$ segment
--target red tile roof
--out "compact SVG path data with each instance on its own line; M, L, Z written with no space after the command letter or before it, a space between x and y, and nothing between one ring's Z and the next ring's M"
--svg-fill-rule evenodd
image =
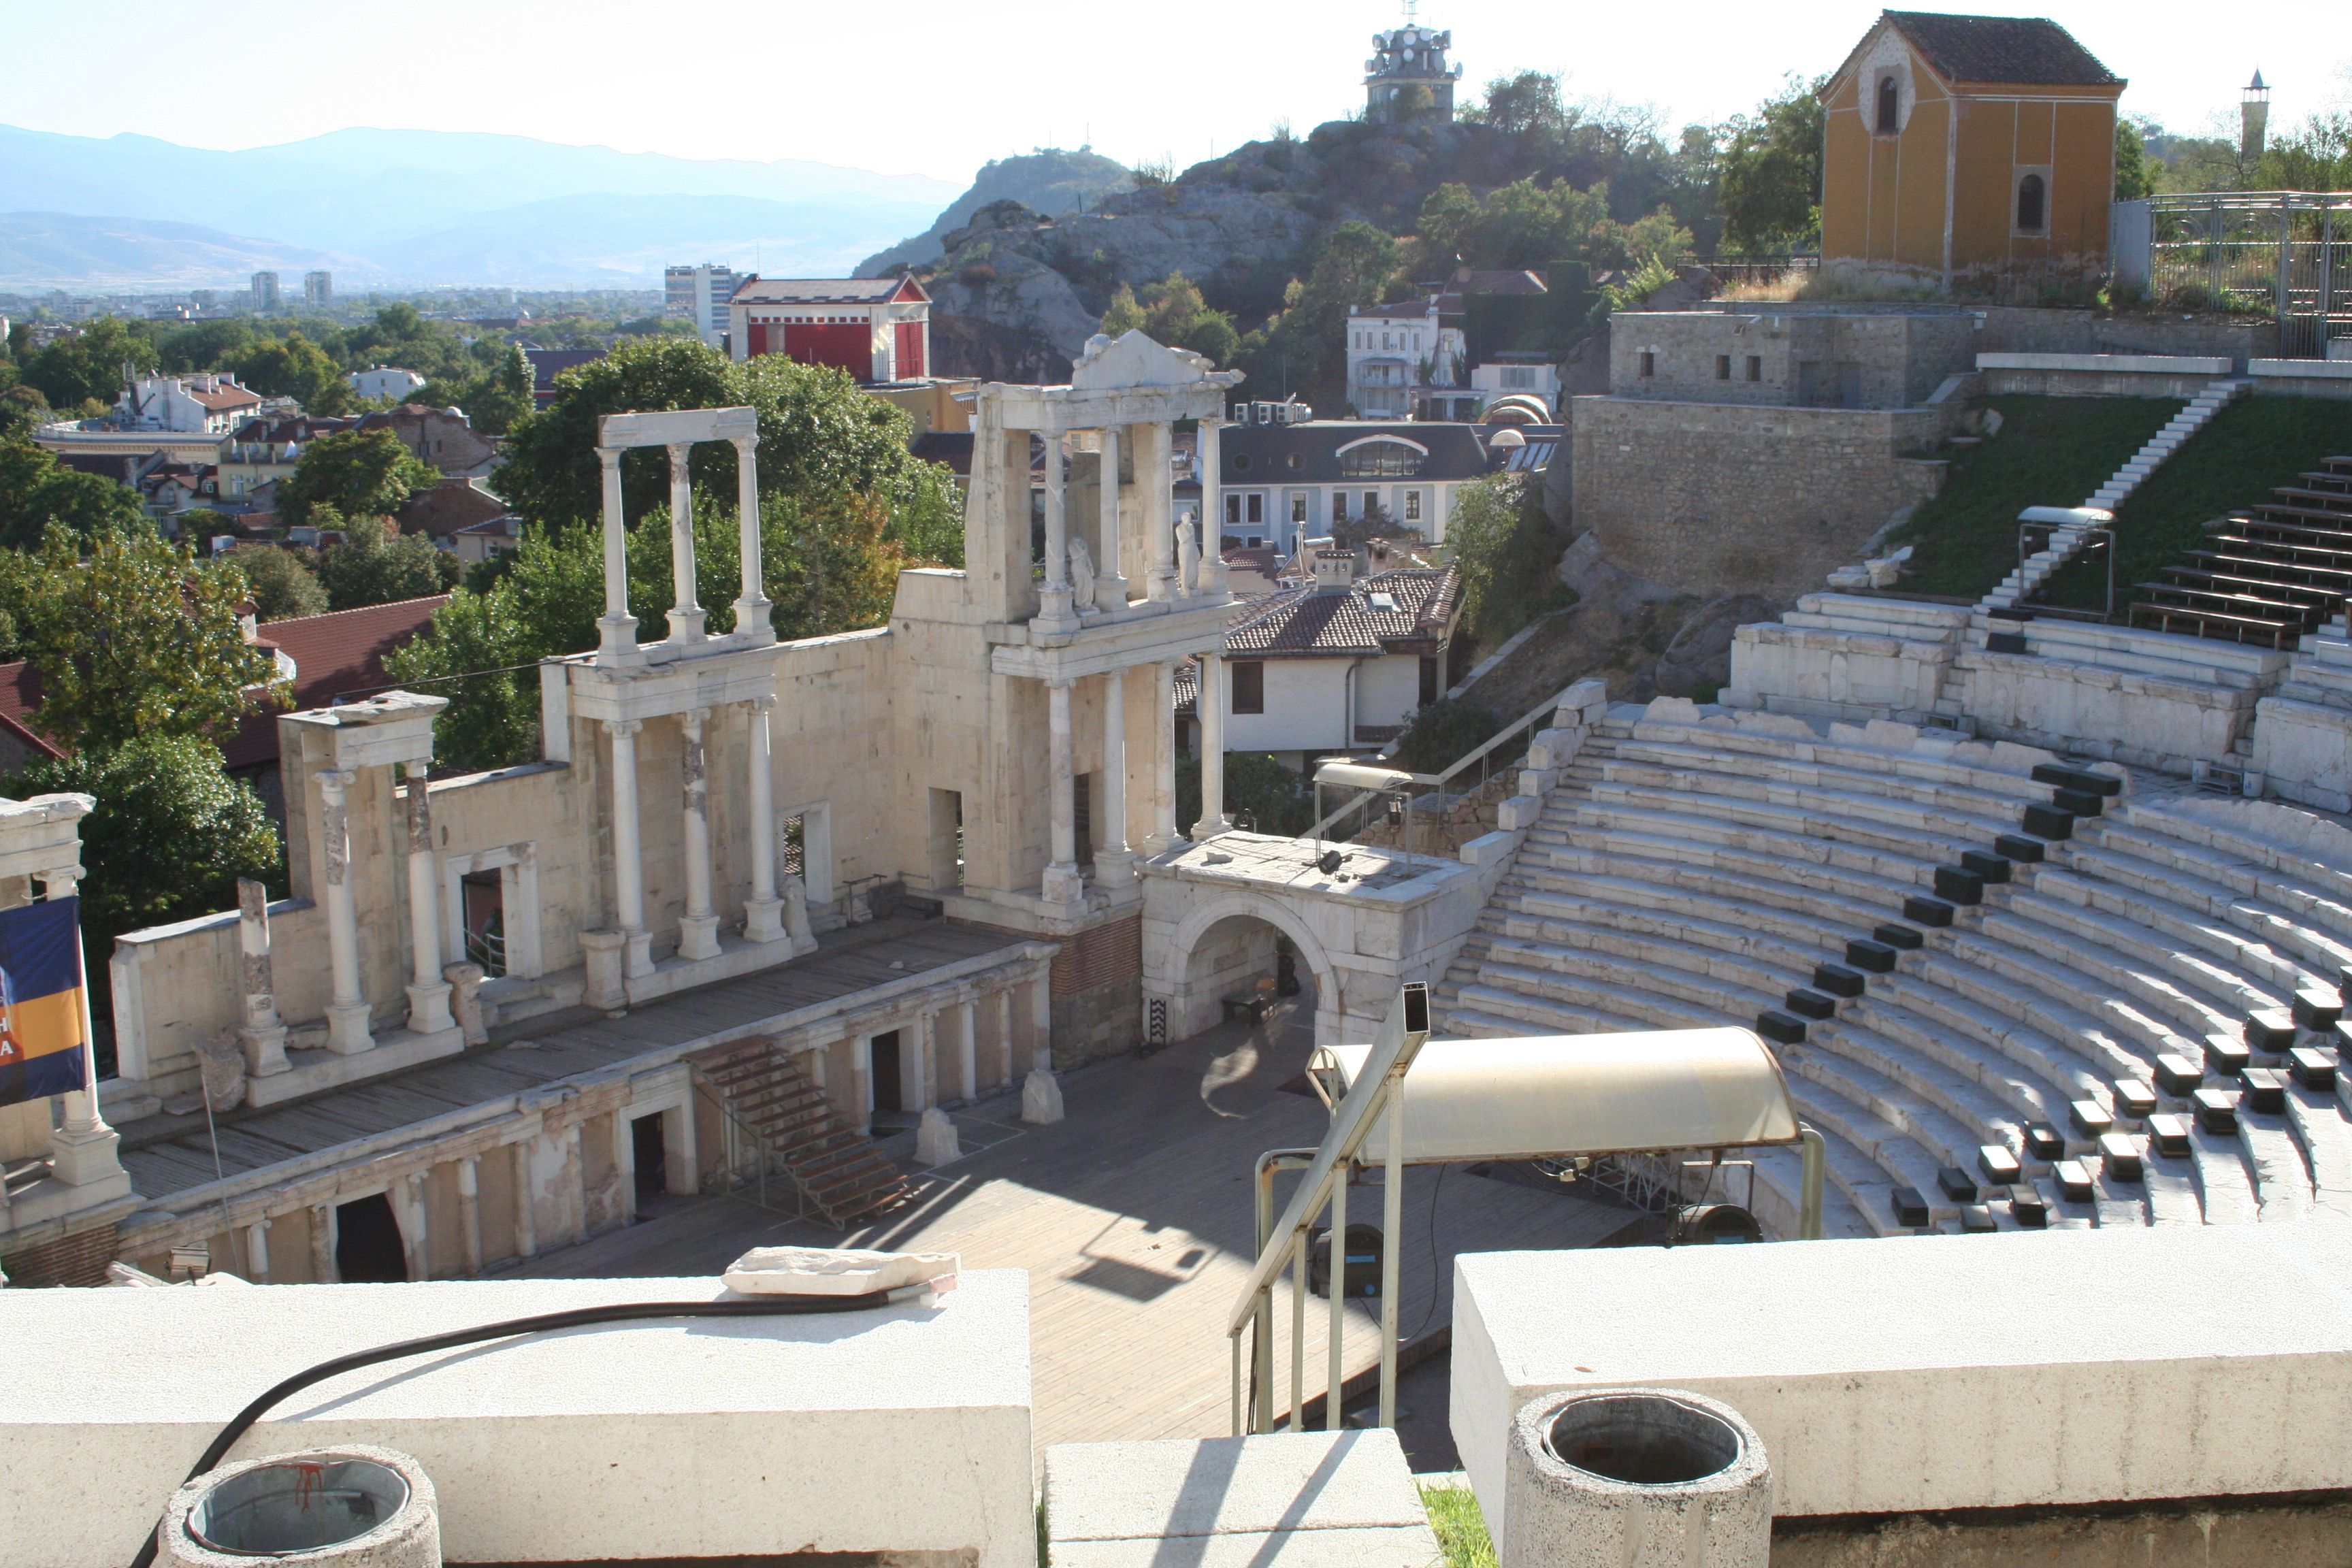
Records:
M423 629L448 595L434 595L346 611L263 623L258 633L259 644L285 653L295 662L294 710L325 707L378 692L393 684L382 661ZM247 768L275 762L278 755L275 710L247 716L225 749L229 768Z
M65 751L33 730L28 716L42 700L42 686L37 673L27 662L0 663L0 728L19 740L35 757L63 757Z
M1442 568L1408 568L1381 573L1354 582L1347 594L1321 594L1310 586L1282 591L1267 597L1229 628L1224 641L1227 656L1361 657L1410 650L1415 645L1435 646L1444 636L1458 596L1458 574L1450 564ZM1393 607L1378 607L1372 600L1383 595Z

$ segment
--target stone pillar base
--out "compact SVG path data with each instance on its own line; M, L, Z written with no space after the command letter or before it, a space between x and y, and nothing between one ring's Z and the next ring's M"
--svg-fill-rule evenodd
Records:
M1143 854L1149 858L1157 858L1188 846L1189 842L1180 835L1170 836L1154 833L1147 836L1143 842Z
M1048 903L1062 905L1083 903L1086 885L1082 875L1075 865L1047 867L1042 880L1041 896Z
M624 973L632 978L653 973L655 965L650 953L651 933L642 931L625 931Z
M1137 879L1135 868L1136 857L1131 850L1097 850L1095 864L1095 879L1097 885L1105 887L1122 887L1133 885Z
M440 1033L457 1026L450 1009L451 984L444 983L429 985L410 984L405 988L410 1005L407 1026L412 1033L425 1035Z
M747 900L742 932L748 942L765 944L785 939L788 935L783 920L784 901L780 899Z
M785 891L785 929L791 938L794 955L801 956L816 951L818 944L810 921L805 885L798 877L788 878Z
M943 1110L933 1108L923 1111L918 1126L915 1160L917 1163L928 1166L938 1166L960 1158L961 1153L958 1131L950 1117Z
M330 1004L326 1009L329 1025L328 1049L338 1054L357 1054L372 1048L374 1044L370 1031L371 1007L363 1002L346 1005Z
M1234 830L1230 820L1223 816L1204 818L1193 825L1191 840L1195 843Z
M119 1158L119 1135L110 1127L100 1127L79 1132L61 1128L51 1134L51 1174L58 1182L69 1186L89 1185L124 1175Z
M237 1032L247 1062L248 1074L255 1077L273 1076L291 1069L285 1052L288 1029L280 1024L263 1027L240 1027Z
M581 932L585 976L583 1001L587 1006L611 1013L625 1010L628 1002L624 981L624 951L627 937L621 931L592 931Z
M1057 1122L1065 1118L1063 1097L1055 1075L1048 1068L1040 1068L1032 1070L1024 1082L1022 1096L1022 1119L1024 1123L1045 1125Z
M678 957L689 961L706 960L719 956L720 950L718 938L719 918L715 915L681 917Z
M1130 581L1123 576L1099 576L1097 583L1096 605L1102 610L1114 612L1126 609L1130 600Z

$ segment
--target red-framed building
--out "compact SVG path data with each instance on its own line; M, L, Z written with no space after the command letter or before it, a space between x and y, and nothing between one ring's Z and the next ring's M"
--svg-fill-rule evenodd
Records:
M929 374L929 296L913 279L894 277L868 279L762 279L754 275L739 287L730 304L731 354L738 361L776 353L803 363L841 368L866 385L916 380Z

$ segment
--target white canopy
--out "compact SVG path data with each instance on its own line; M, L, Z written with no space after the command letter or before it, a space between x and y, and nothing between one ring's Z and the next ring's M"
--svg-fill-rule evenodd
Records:
M1406 1074L1403 1088L1406 1158L1412 1162L1533 1157L1797 1142L1798 1116L1776 1060L1759 1036L1745 1027L1426 1042ZM1346 1044L1317 1050L1315 1067L1339 1073L1338 1092L1344 1095L1373 1047ZM1385 1114L1364 1140L1360 1157L1369 1163L1384 1160L1389 1143Z

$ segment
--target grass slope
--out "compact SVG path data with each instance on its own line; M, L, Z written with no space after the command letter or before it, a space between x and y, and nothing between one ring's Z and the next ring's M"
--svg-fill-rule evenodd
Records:
M2140 595L2137 584L2158 579L2159 568L2201 544L2206 522L2269 500L2273 490L2331 456L2352 454L2352 400L2249 395L2228 406L2161 467L2127 500L2116 519L2116 606L2118 612ZM2071 564L2053 576L2044 597L2053 604L2090 609L2104 605L2105 564L2087 561Z
M2171 417L2182 404L2170 399L2001 396L1986 401L2003 416L2001 432L1980 446L1946 448L1951 465L1942 493L1921 504L1896 542L1915 546L1901 584L1906 591L1978 599L2017 564L2017 516L2026 506L2079 506Z

